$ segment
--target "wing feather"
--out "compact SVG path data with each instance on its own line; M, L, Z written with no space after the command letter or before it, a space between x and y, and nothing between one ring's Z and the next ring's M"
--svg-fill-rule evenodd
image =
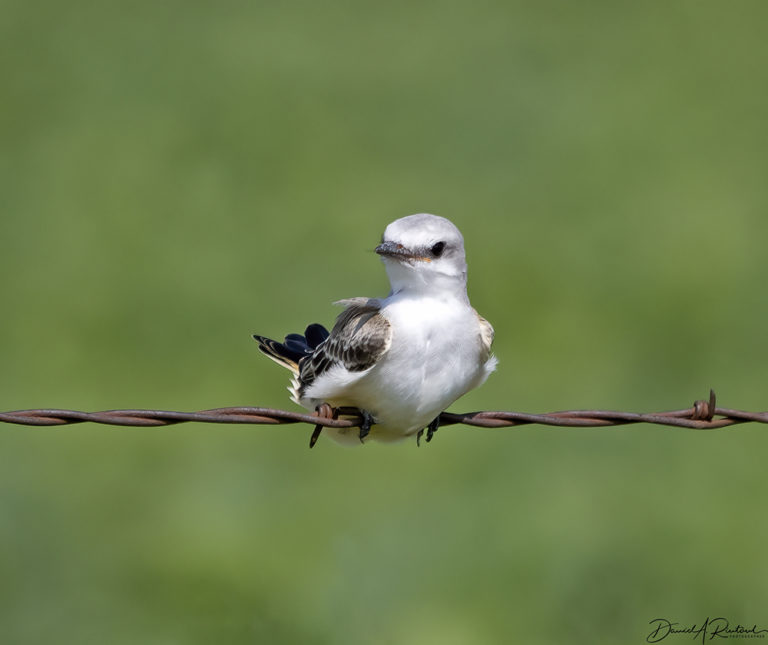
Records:
M373 366L390 347L392 335L391 324L380 312L380 301L375 299L355 298L339 302L348 306L338 317L330 334L311 354L300 361L299 370L300 395L322 374L339 363L352 372L364 371Z
M483 353L482 361L485 362L491 357L491 349L495 334L493 327L487 320L475 312L477 315L480 327L480 334Z

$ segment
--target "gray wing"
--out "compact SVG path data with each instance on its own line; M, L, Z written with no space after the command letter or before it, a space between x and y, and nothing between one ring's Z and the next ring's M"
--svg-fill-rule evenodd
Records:
M347 305L346 309L339 315L329 337L310 355L300 361L299 370L300 394L322 374L335 365L341 364L352 373L369 369L383 356L390 347L392 335L391 325L387 319L380 314L380 301L375 299L355 298L336 303Z

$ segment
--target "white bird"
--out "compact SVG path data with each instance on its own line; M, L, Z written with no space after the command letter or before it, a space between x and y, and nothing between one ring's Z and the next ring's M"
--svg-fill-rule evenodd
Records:
M391 293L384 299L354 298L338 301L347 308L339 315L330 334L318 323L308 326L304 335L290 333L282 343L254 334L261 351L295 375L289 388L292 400L310 410L318 410L325 403L333 408L354 407L360 410L364 419L360 428L326 428L326 432L341 443L361 443L367 436L386 442L417 434L417 443L426 427L428 441L437 429L440 413L458 398L485 381L498 362L490 352L495 330L471 306L466 292L467 274L463 237L457 227L447 219L431 214L415 214L397 220L388 225L376 252L382 257L391 285ZM318 425L309 446L313 446L321 429Z

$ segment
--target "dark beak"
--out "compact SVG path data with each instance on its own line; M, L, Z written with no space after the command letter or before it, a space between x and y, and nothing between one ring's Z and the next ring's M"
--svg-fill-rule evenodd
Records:
M377 254L387 257L402 258L404 259L412 257L412 254L402 245L389 241L385 241L374 249Z

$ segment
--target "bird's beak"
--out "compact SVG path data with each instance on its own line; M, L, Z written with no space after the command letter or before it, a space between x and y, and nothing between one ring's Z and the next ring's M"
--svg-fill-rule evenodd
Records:
M375 252L385 258L390 258L401 262L405 262L411 264L416 261L423 262L430 262L433 260L424 254L413 251L400 244L390 241L386 241L376 247Z
M390 241L386 241L376 247L375 252L380 255L386 257L391 257L395 259L410 259L414 257L403 245Z

